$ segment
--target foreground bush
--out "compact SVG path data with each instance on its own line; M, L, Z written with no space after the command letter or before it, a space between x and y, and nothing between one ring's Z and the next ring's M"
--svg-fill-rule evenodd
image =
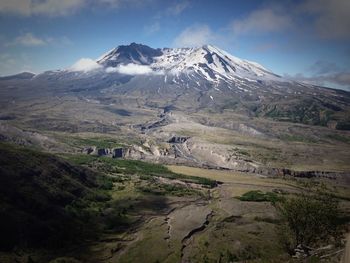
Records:
M299 196L279 202L276 206L278 213L282 221L281 229L281 234L282 240L287 249L292 253L296 247L301 247L307 251L311 247L316 247L320 245L339 240L342 230L344 227L344 216L339 208L339 204L337 200L324 193L320 193L316 194L302 194Z

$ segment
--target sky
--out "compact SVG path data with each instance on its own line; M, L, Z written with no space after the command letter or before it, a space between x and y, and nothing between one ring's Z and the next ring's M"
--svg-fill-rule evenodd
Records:
M251 0L247 1L239 0L109 0L0 0L0 76L9 75L24 71L38 73L48 70L68 68L80 59L95 59L116 46L128 44L132 42L141 43L155 48L170 47L191 47L212 44L240 58L258 62L277 74L293 79L350 91L350 0Z

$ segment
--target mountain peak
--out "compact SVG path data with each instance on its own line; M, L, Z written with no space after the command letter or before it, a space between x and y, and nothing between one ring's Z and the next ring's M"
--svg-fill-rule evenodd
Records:
M153 71L162 74L186 74L190 72L197 74L212 82L218 82L221 80L232 80L238 77L258 80L275 79L279 77L256 62L247 61L234 56L223 50L213 45L208 44L195 48L152 48L146 45L133 42L128 45L121 45L108 52L98 59L97 63L107 68L116 68L131 64L133 64L150 67L147 72Z
M163 55L160 49L154 49L146 45L134 43L133 41L130 45L121 45L113 49L107 53L97 60L98 63L104 66L111 67L115 67L120 64L128 64L130 63L144 65L149 65L154 61L154 57Z

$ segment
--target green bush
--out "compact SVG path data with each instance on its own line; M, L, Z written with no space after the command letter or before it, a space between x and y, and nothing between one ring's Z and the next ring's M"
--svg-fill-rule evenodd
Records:
M316 194L302 194L294 198L288 199L281 202L276 205L278 213L282 221L281 230L282 235L281 236L285 246L290 250L293 250L297 245L308 246L316 246L320 243L328 242L331 238L336 239L340 237L341 230L344 225L342 214L338 205L338 201L327 194L321 193Z
M97 179L98 184L100 189L105 190L112 190L113 188L113 178L105 176L99 176Z
M255 191L250 191L237 198L240 200L243 201L265 202L270 202L274 203L281 200L282 198L277 195L276 193L270 192L263 193L262 191L258 190L253 190Z
M138 186L137 189L142 192L151 194L160 195L168 195L181 196L185 196L198 194L200 193L196 191L183 186L178 185L162 184L155 184L151 185L143 186Z
M125 175L139 175L141 179L146 180L150 180L154 176L163 177L171 179L177 179L188 182L196 183L211 188L216 186L217 182L211 179L185 175L172 172L168 168L163 165L150 163L137 160L114 159L107 157L99 157L87 155L65 155L64 157L68 159L72 162L76 164L82 165L86 165L92 168L95 168L99 171L105 173L119 173ZM109 182L107 185L112 186Z

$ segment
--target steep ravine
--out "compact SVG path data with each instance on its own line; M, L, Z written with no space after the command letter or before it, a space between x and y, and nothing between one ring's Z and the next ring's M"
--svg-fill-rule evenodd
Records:
M198 234L198 233L202 232L206 229L209 224L212 217L213 217L214 213L213 211L210 211L210 213L208 213L204 222L201 226L192 230L182 239L181 244L182 242L181 253L181 262L186 263L184 262L189 262L184 259L184 253L186 249L189 245L194 235Z

